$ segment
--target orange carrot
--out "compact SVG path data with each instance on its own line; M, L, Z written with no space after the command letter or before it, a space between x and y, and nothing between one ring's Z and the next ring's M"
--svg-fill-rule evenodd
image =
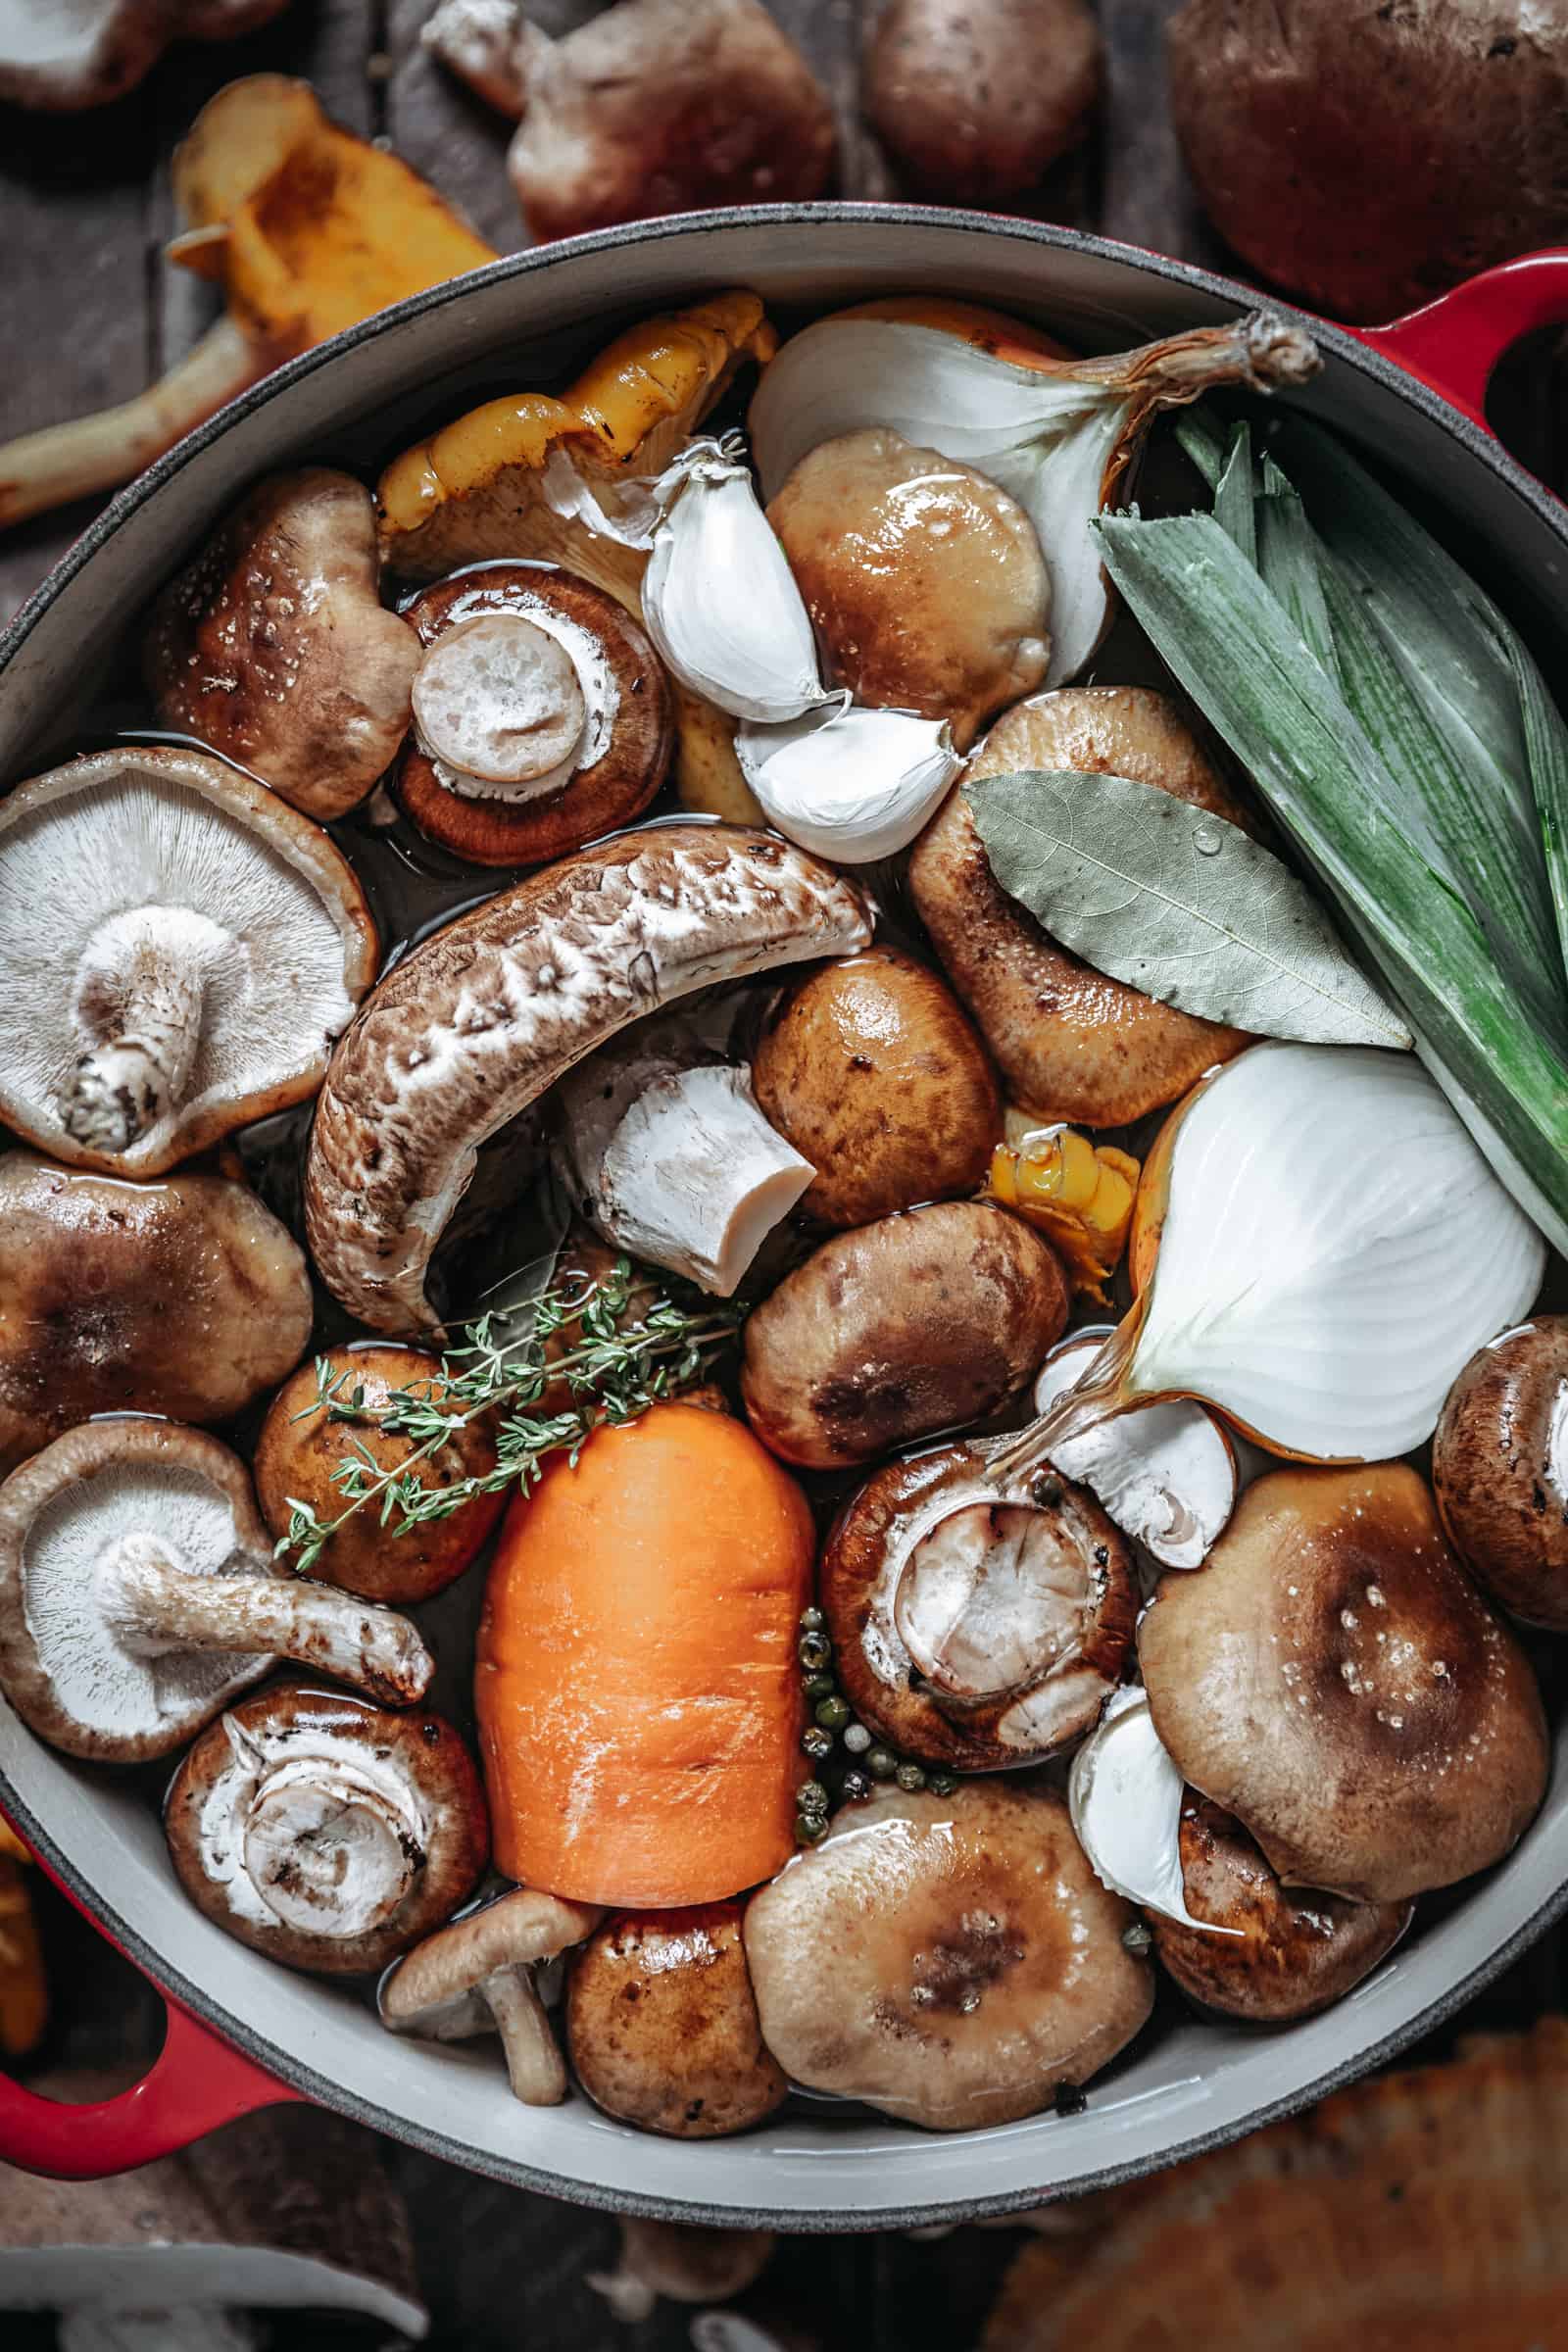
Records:
M793 1851L794 1788L808 1775L800 1751L798 1620L808 1595L814 1548L811 1515L801 1489L736 1419L672 1402L655 1406L629 1427L598 1429L573 1464L559 1456L508 1514L491 1573L477 1651L476 1701L500 1869L514 1879L570 1899L613 1906L674 1907L722 1899L769 1878Z

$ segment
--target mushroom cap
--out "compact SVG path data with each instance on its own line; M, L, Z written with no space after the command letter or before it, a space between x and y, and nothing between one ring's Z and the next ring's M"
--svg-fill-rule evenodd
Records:
M688 2139L742 2132L771 2115L789 2093L786 2077L763 2043L742 1939L742 1905L727 1902L679 1910L619 1914L602 1925L574 1956L567 1984L566 2025L570 2056L582 2087L606 2112L639 2128Z
M1152 1971L1121 1939L1137 1914L1094 1878L1057 1793L992 1780L967 1783L948 1798L887 1790L839 1814L825 1840L796 1859L748 1905L744 1939L766 2045L789 2076L809 2087L862 2100L907 2122L937 2130L979 2129L1038 2113L1061 2085L1082 2083L1108 2062L1144 2025L1153 2002Z
M0 45L0 100L43 111L76 112L113 102L138 83L172 40L183 36L205 40L230 39L263 25L281 13L289 0L21 0L8 16Z
M260 777L292 806L322 822L340 816L367 795L393 760L408 727L418 648L406 619L380 605L373 499L361 483L346 473L316 466L269 477L254 488L158 598L144 648L148 684L163 723L192 735Z
M157 1174L243 1125L301 1101L319 1085L334 1041L373 978L377 950L374 926L354 871L326 835L254 779L205 752L129 745L83 757L22 784L0 806L0 1117L27 1141L69 1163L135 1177ZM201 996L199 1036L183 1095L119 1152L77 1141L63 1122L66 1093L92 1035L83 1020L79 993L94 984L104 927L135 915L173 928L195 916L216 942Z
M1286 1889L1240 1823L1212 1802L1189 1790L1178 1833L1185 1897L1194 1918L1240 1932L1220 1936L1155 1912L1150 1918L1157 1956L1187 1995L1205 2008L1255 2023L1286 2023L1316 2014L1345 1996L1382 1961L1405 1933L1413 1911L1411 1902L1362 1903L1308 1888Z
M766 509L806 603L833 679L870 706L906 710L950 723L957 748L965 748L985 718L1042 684L1049 660L1050 580L1034 525L1013 497L973 469L883 427L871 427L821 443L799 462Z
M1481 1348L1460 1373L1446 1401L1434 1441L1433 1479L1437 1504L1447 1536L1471 1571L1495 1599L1525 1621L1558 1632L1568 1631L1568 1316L1542 1315Z
M879 139L915 182L949 202L988 204L1037 187L1049 168L1087 133L1103 76L1102 45L1095 18L1083 0L988 0L984 8L954 10L950 0L897 0L878 18L866 60L863 105Z
M493 2028L483 2003L472 1998L492 1976L513 1968L531 1968L578 1944L596 1929L603 1915L599 1907L575 1903L533 1888L517 1887L466 1911L425 1938L391 1970L378 1991L378 2008L384 2022L395 2029L452 2039Z
M117 1540L155 1525L161 1541L192 1574L288 1575L276 1562L242 1462L215 1438L171 1422L115 1417L73 1428L0 1484L0 1684L19 1714L40 1737L68 1752L101 1761L134 1762L168 1753L203 1728L234 1694L257 1681L275 1661L269 1655L181 1650L152 1655L121 1632L99 1602L94 1574L101 1553Z
M253 1470L261 1511L275 1539L286 1534L295 1500L312 1505L323 1521L342 1511L345 1494L333 1475L345 1462L370 1455L380 1470L404 1470L415 1441L376 1425L394 1392L413 1388L421 1398L439 1399L443 1387L438 1359L420 1350L386 1345L348 1345L328 1350L324 1357L340 1407L360 1396L359 1418L333 1418L320 1400L317 1362L302 1365L275 1395L255 1447ZM503 1513L507 1497L502 1492L475 1497L445 1519L427 1521L397 1537L381 1526L377 1512L360 1512L327 1541L312 1571L317 1579L379 1602L401 1605L432 1597L467 1569ZM423 1490L435 1489L494 1470L497 1456L493 1434L486 1417L456 1427L449 1441L412 1464L409 1472Z
M881 946L815 967L785 988L769 1012L752 1063L754 1085L763 1113L817 1171L800 1205L802 1213L838 1229L864 1225L920 1201L973 1194L984 1181L1004 1114L996 1075L979 1037L940 976L899 950Z
M202 1733L175 1772L165 1805L165 1830L174 1870L186 1893L204 1915L240 1941L286 1965L331 1976L378 1971L440 1924L470 1895L488 1859L488 1817L479 1775L459 1733L440 1715L422 1711L391 1713L353 1696L281 1682L244 1699ZM301 1861L292 1884L285 1868L274 1879L274 1897L284 1911L307 1904L340 1929L359 1875L354 1823L358 1798L368 1794L382 1818L394 1821L408 1886L391 1912L362 1933L312 1932L266 1901L246 1864L246 1832L273 1792L298 1793L314 1770L328 1797L301 1845Z
M1139 1629L1139 1657L1158 1736L1186 1781L1240 1819L1284 1883L1323 1888L1369 1902L1391 1902L1457 1881L1500 1859L1522 1835L1544 1794L1550 1754L1541 1697L1528 1658L1459 1567L1443 1535L1429 1490L1414 1469L1390 1463L1346 1468L1292 1468L1267 1475L1250 1486L1200 1573L1163 1577Z
M667 679L650 640L614 596L571 573L534 563L484 564L423 589L405 610L420 643L427 650L473 621L504 614L529 621L570 657L587 709L582 765L569 768L552 788L517 800L455 788L415 732L405 750L393 784L397 798L419 830L472 863L503 866L544 863L633 821L656 796L667 768L674 736L674 710Z
M1054 1499L1040 1502L1026 1486L1000 1492L987 1481L983 1454L968 1446L947 1446L882 1467L864 1484L839 1516L822 1553L817 1580L841 1687L858 1716L900 1751L972 1772L1055 1753L1091 1729L1123 1671L1135 1627L1140 1596L1130 1548L1090 1494L1056 1480L1036 1483L1037 1492L1055 1488ZM929 1560L934 1591L923 1614L955 1623L945 1647L985 1654L988 1630L1001 1635L994 1647L1013 1657L1013 1636L1021 1632L1039 1662L1036 1671L1001 1675L1002 1686L970 1698L939 1688L911 1657L900 1618L908 1621L907 1565L950 1530L982 1557L972 1592L958 1592L959 1609L942 1609L954 1563ZM1039 1522L1042 1539L1014 1592L1005 1550L998 1560L995 1602L986 1592L989 1558L969 1515L1000 1510L1010 1520L1026 1512Z
M0 1468L8 1467L71 1426L97 1414L138 1411L198 1423L225 1421L294 1369L309 1341L314 1306L306 1258L293 1238L248 1187L213 1173L186 1171L145 1187L59 1166L21 1151L0 1153Z

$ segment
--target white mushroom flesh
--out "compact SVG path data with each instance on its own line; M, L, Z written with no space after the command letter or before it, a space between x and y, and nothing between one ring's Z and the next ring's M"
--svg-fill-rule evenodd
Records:
M425 654L413 687L416 745L431 760L440 782L461 797L519 804L547 797L563 789L574 773L597 764L609 745L619 704L618 687L606 650L591 629L538 600L529 600L527 612L482 613L441 632Z
M1086 1584L1082 1555L1057 1540L1050 1516L1028 1503L978 1500L947 1513L910 1547L897 1585L893 1614L898 1631L914 1663L935 1687L962 1698L976 1699L1004 1694L1067 1662L1078 1649Z
M1064 1476L1091 1488L1117 1526L1148 1549L1162 1566L1189 1571L1200 1567L1231 1517L1238 1490L1236 1461L1230 1444L1212 1417L1197 1402L1178 1400L1139 1408L1060 1441L1051 1449L1050 1462ZM1042 1416L1082 1379L1111 1333L1107 1327L1076 1332L1053 1350L1037 1379L1033 1402Z
M1179 1836L1185 1782L1155 1733L1147 1695L1141 1688L1127 1686L1111 1694L1099 1725L1074 1757L1069 1784L1069 1804L1073 1828L1096 1874L1111 1891L1205 1933L1232 1935L1241 1933L1197 1919L1186 1908Z

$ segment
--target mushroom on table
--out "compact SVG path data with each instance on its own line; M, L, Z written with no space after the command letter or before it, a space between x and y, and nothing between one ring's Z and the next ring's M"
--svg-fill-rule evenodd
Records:
M221 42L247 34L282 13L289 0L11 0L0 19L0 100L52 112L76 112L112 103L139 83L171 42L183 38Z
M382 2021L393 2031L452 2041L494 2031L501 2038L513 2093L523 2105L546 2106L560 2103L568 2089L566 2072L553 2028L535 1985L535 1970L592 1934L603 1915L599 1908L520 1886L448 1924L399 1962L380 1986L379 2005Z

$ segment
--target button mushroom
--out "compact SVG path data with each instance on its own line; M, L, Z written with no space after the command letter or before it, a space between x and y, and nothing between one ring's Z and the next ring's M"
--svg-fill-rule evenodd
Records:
M1057 947L995 879L960 783L916 843L908 864L908 890L946 971L977 1022L1016 1102L1036 1113L1096 1127L1125 1125L1185 1093L1207 1068L1238 1054L1249 1041L1242 1032L1198 1020L1093 970ZM1137 687L1064 689L1021 703L993 726L966 771L973 778L1027 770L1111 772L1162 789L1253 831L1184 721L1164 697Z
M127 1416L87 1423L58 1439L0 1484L0 1682L16 1710L39 1737L70 1753L127 1763L168 1753L213 1717L230 1696L285 1655L397 1705L418 1699L434 1665L413 1624L393 1613L353 1602L326 1587L296 1581L276 1564L242 1463L215 1438L172 1422Z
M742 1906L727 1902L690 1909L616 1915L597 1930L573 1959L567 1984L566 2025L569 2054L582 2086L605 2112L639 2128L682 2138L711 2137L746 2131L778 2109L788 2092L787 2079L763 2042L742 1938Z
M1522 1619L1555 1632L1568 1632L1568 1317L1542 1315L1485 1346L1466 1365L1448 1395L1434 1440L1433 1478L1437 1503L1447 1536L1472 1572L1496 1600Z
M164 725L192 735L259 776L291 805L322 822L341 816L368 794L392 761L408 728L418 644L407 621L380 605L373 500L357 479L317 466L260 482L158 599L144 648L149 690Z
M558 2105L566 2095L567 2076L554 2031L535 1984L535 1970L592 1934L602 1916L600 1909L520 1886L450 1923L400 1961L383 1982L378 1998L381 2019L391 2030L447 2041L493 2032L501 2038L514 2096L528 2106Z
M335 1054L314 1121L306 1178L307 1228L318 1270L339 1299L371 1328L391 1332L440 1329L424 1286L431 1253L472 1173L479 1145L537 1100L571 1067L638 1017L699 988L823 953L846 953L867 944L870 926L860 894L808 855L771 837L733 828L680 822L637 831L569 858L490 900L414 949L384 979Z
M351 867L325 835L260 784L218 759L185 749L126 747L78 759L20 786L0 806L0 1117L26 1140L63 1160L122 1175L155 1175L242 1125L306 1099L320 1081L332 1043L372 979L378 946L368 906Z
M309 1341L313 1309L305 1253L247 1187L212 1173L185 1172L145 1187L52 1164L25 1152L0 1153L0 1471L37 1449L62 1431L96 1414L132 1410L197 1422L224 1422L294 1368Z
M899 950L881 947L820 966L785 988L768 1014L754 1055L752 1081L768 1121L810 1162L815 1175L800 1205L806 1215L835 1228L861 1226L922 1201L973 1194L984 1178L1002 1123L1002 1104L991 1062L976 1033L938 975Z
M742 1392L755 1430L782 1459L812 1468L843 1468L992 1412L1020 1390L1065 1323L1070 1299L1059 1262L1046 1243L1006 1212L982 1201L934 1203L827 1240L754 1311L745 1328Z
M246 34L280 14L289 0L17 0L0 23L0 100L45 111L74 112L112 103L136 85L175 38L224 41Z
M880 139L915 183L947 201L989 205L1036 186L1050 167L1087 135L1102 79L1103 53L1095 16L1081 0L895 0L877 19L866 59L865 112Z
M488 1825L482 1786L468 1751L452 1726L437 1714L388 1714L357 1698L284 1683L244 1699L208 1727L178 1766L165 1805L165 1827L171 1858L184 1891L204 1915L241 1942L288 1966L325 1976L380 1971L468 1899L488 1858Z
M1057 1442L1049 1457L1057 1471L1086 1485L1096 1494L1116 1525L1141 1544L1164 1568L1195 1569L1200 1566L1230 1519L1239 1490L1234 1445L1218 1422L1198 1402L1180 1399L1137 1408ZM1033 1403L1042 1417L1085 1377L1112 1331L1108 1325L1075 1331L1053 1350L1036 1381Z
M794 1861L747 1908L745 1942L766 2044L791 2078L814 2088L864 2100L908 2123L935 2130L978 2129L1038 2113L1061 2086L1083 2083L1113 2058L1145 2024L1152 2003L1152 1971L1122 1940L1136 1914L1096 1881L1071 1831L1065 1804L1054 1793L987 1781L966 1785L949 1798L888 1790L839 1816L825 1841Z
M1285 1886L1320 1887L1366 1902L1392 1903L1486 1868L1511 1850L1543 1800L1549 1753L1541 1696L1526 1656L1460 1569L1445 1540L1429 1491L1414 1469L1389 1462L1348 1469L1290 1468L1252 1484L1200 1575L1163 1578L1139 1629L1139 1658L1158 1736L1187 1782L1240 1819Z
M1033 523L1015 500L978 472L878 426L821 443L798 464L766 509L805 600L832 678L867 704L948 720L957 748L965 748L985 718L1042 684L1049 657L1050 581Z
M1285 1888L1251 1838L1224 1809L1189 1791L1178 1833L1186 1904L1196 1920L1238 1931L1224 1937L1159 1914L1151 1919L1156 1955L1183 1990L1201 2007L1252 2023L1277 2024L1313 2016L1342 1998L1376 1968L1404 1935L1413 1912L1411 1902L1362 1903L1306 1888Z
M659 790L669 761L674 712L663 669L644 632L612 595L568 572L531 564L491 564L458 573L423 590L405 611L424 650L414 684L415 731L396 773L395 795L423 833L474 863L501 865L542 863L632 821Z
M1130 1549L1090 1494L1057 1479L993 1484L982 1446L948 1446L881 1468L842 1511L822 1554L818 1582L842 1690L858 1718L897 1749L971 1772L1056 1753L1089 1731L1124 1672L1140 1601Z
M258 1440L253 1468L261 1511L274 1539L286 1537L296 1504L307 1505L324 1525L344 1513L347 1498L339 1475L346 1464L373 1460L376 1472L395 1471L427 1491L494 1470L498 1454L486 1420L454 1421L451 1436L428 1450L381 1422L396 1397L441 1406L445 1388L438 1359L415 1348L362 1344L336 1348L299 1370L275 1395ZM448 1517L418 1524L392 1540L374 1510L351 1516L327 1538L311 1570L321 1581L380 1602L405 1605L430 1598L466 1572L506 1507L501 1492L469 1500Z

